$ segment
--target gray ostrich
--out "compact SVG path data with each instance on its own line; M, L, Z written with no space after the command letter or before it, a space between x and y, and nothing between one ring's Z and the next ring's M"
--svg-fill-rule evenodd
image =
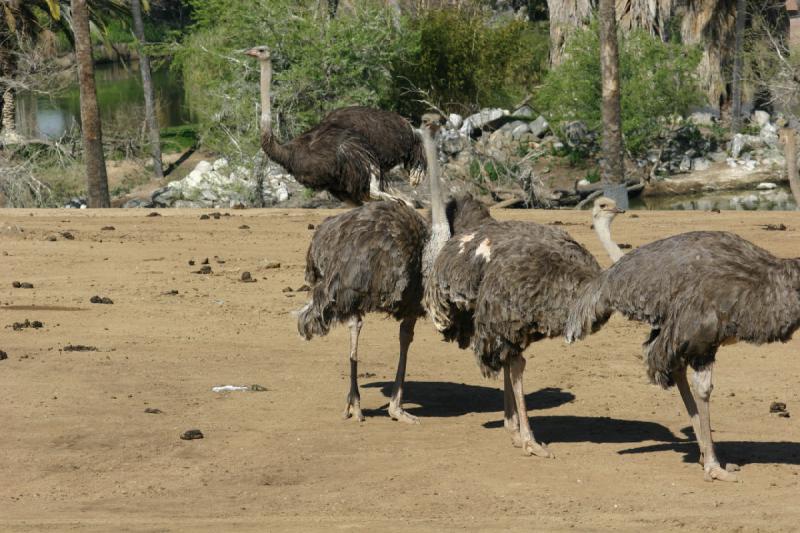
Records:
M522 353L532 342L562 334L568 310L580 287L598 276L602 269L593 256L561 229L534 223L488 220L451 238L439 254L425 292L424 303L435 326L447 340L457 341L461 349L471 345L483 376L496 376L502 368L504 375L504 425L512 434L512 443L530 455L551 457L550 451L535 440L527 415L523 389L523 374L526 363ZM619 248L611 239L610 226L615 216L622 211L608 197L595 200L592 215L595 231L614 260L621 255Z
M298 314L298 331L306 339L327 334L334 323L346 322L350 330L350 386L344 417L354 416L363 422L357 379L358 341L364 315L373 312L388 313L400 322L400 355L395 383L388 411L393 419L416 424L417 418L402 410L402 398L408 348L413 339L416 320L425 314L421 302L424 283L438 252L451 234L451 227L460 227L460 211L471 217L475 211L453 202L446 206L442 200L438 162L432 136L439 124L439 115L424 115L422 129L426 152L431 195L431 224L411 208L397 201L373 202L325 220L315 233L307 253L306 280L312 287L312 299Z
M425 165L425 154L420 136L406 119L393 112L361 106L344 107L333 111L323 118L319 124L290 141L280 144L272 131L271 116L271 90L272 68L271 52L267 46L259 46L244 52L249 56L257 58L260 64L261 132L261 146L266 155L289 171L300 183L314 190L326 190L341 200L358 205L370 199L393 199L393 195L383 192L385 172L401 162L409 172L412 185L416 185L422 177Z
M615 310L632 319L647 323L653 328L642 348L649 380L666 388L676 384L690 417L699 447L706 480L738 481L738 477L722 468L715 452L712 438L709 407L712 388L712 369L718 347L741 340L757 344L788 340L800 325L800 259L781 259L732 233L701 231L681 234L650 243L631 252L583 288L570 312L565 334L568 342L582 338L604 323ZM691 387L687 378L687 366L693 369Z

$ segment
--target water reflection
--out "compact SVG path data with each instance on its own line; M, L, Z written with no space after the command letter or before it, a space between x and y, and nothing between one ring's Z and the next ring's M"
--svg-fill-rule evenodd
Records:
M631 209L670 210L692 210L709 211L714 209L725 210L768 210L773 211L794 210L797 206L788 187L780 186L772 190L764 191L753 190L745 191L713 192L702 194L665 196L637 198L631 200Z
M112 135L122 133L141 130L144 120L143 92L137 63L126 66L115 64L96 65L96 79L99 105L104 131ZM17 98L17 128L23 136L44 139L58 138L73 129L77 129L80 122L80 107L79 94L77 82L68 90L52 97L23 92ZM156 96L156 112L162 128L192 123L192 115L186 104L180 76L165 68L152 72Z

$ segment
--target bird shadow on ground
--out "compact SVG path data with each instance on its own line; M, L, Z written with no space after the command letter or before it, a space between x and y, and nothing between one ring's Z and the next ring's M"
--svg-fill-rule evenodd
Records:
M729 441L715 441L715 448L721 463L731 462L739 465L754 464L777 464L800 465L800 443L784 441L780 442ZM657 444L627 449L618 451L619 454L633 454L672 451L684 454L683 461L687 463L697 463L699 459L699 449L691 428L685 428L681 431L690 439L682 441Z
M449 417L462 416L469 413L480 413L503 411L503 391L496 388L447 382L423 381L407 382L404 388L404 403L409 404L418 404L418 407L407 407L406 411L413 415L423 417ZM544 388L526 395L526 407L533 410L554 408L574 400L576 396L559 388ZM394 382L374 382L363 385L364 388L380 388L383 396L390 397ZM364 408L363 413L367 416L384 414L388 404L372 411Z
M666 427L656 423L633 420L623 420L606 417L564 416L540 416L530 417L531 426L537 437L548 443L565 442L626 443L648 441L657 441L671 443L678 441L677 437ZM492 428L503 428L503 420L485 422L483 427Z

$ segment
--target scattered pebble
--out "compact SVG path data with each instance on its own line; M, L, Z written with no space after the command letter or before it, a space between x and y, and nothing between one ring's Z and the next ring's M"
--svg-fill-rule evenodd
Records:
M257 280L253 278L252 277L251 273L248 271L243 271L241 275L241 281L249 283L256 282Z
M618 245L620 249L632 249L633 247L631 244L627 243L620 243Z
M195 265L195 261L193 260L189 260L188 263L189 266L193 266Z
M631 218L639 218L639 215L635 214L632 214L628 217Z
M315 228L315 225L310 223L309 223L307 227L307 229L312 230L316 229Z
M113 304L114 302L108 297L103 297L96 295L90 298L90 303L97 304Z
M201 220L209 220L210 218L208 214L203 214L198 218Z
M208 265L210 263L208 258L206 258L200 263L203 265Z
M281 263L279 262L266 262L263 267L263 268L268 269L276 269L281 267Z
M306 292L310 291L310 287L306 284L303 285L294 291L297 292Z
M101 231L114 231L115 229L115 227L113 226L105 226L101 228Z
M179 436L183 440L192 440L205 438L204 437L203 433L198 429L192 429L186 431Z
M5 360L9 357L8 356L6 352L2 350L0 350L0 361Z
M358 374L359 379L360 378L372 378L376 376L376 374L371 372L365 372Z
M75 238L73 234L67 231L65 231L60 233L60 235L65 239L70 240L74 240Z
M716 208L715 208L711 210L711 214L712 213L720 214L721 213L720 209Z
M249 229L251 228L247 225L242 225L237 229L247 230L245 229Z
M143 411L146 413L151 414L163 414L163 411L157 408L147 408Z
M81 344L75 345L69 344L63 347L63 351L68 352L78 352L99 351L95 346L79 345Z
M266 387L256 384L254 384L249 387L250 391L255 392L266 392L268 389Z
M765 230L768 231L786 231L788 227L784 224L782 223L777 225L773 224L768 224L760 226Z
M284 293L289 293L293 292L293 290L292 288L287 286L288 287L283 288L282 291Z
M772 402L769 409L771 414L772 413L778 413L785 412L787 407L785 402Z
M781 412L777 414L779 415L777 416L785 418L790 418L790 413L788 412Z
M201 269L193 272L193 273L206 275L207 274L211 274L213 273L212 269L210 265L204 265L200 268Z
M173 290L166 291L161 293L161 295L165 295L167 296L174 295L178 295L179 293L180 292L176 289L171 289Z
M57 241L57 237L54 235L49 235L46 240L50 242L54 242Z
M33 284L32 284L28 282L23 282L16 281L12 282L12 287L15 288L31 289L34 288Z
M156 212L152 212L145 216L150 217L158 217L162 216L160 213Z
M13 323L11 327L15 331L19 331L23 329L27 329L30 328L35 329L39 329L43 327L43 323L37 320L31 321L27 319L23 322L17 322Z

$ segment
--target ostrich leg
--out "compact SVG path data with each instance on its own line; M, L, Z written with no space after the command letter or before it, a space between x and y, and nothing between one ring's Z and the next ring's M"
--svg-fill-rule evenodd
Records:
M360 394L358 389L357 376L358 358L357 354L358 348L358 339L363 322L361 316L356 315L350 318L348 324L350 331L350 390L347 397L347 403L342 418L347 419L355 415L359 422L365 421L361 410L360 403Z
M693 383L696 403L698 408L701 437L699 441L703 447L701 455L704 459L704 469L706 481L718 480L735 482L739 479L735 474L728 472L722 468L716 456L711 432L710 413L709 406L711 393L713 389L712 376L712 366L710 365L700 370L695 370L693 377Z
M681 397L688 413L690 417L695 436L700 452L700 464L704 464L704 455L705 447L703 443L702 438L699 419L698 408L689 385L686 374L687 368L684 367L673 372L673 378L680 392Z
M517 414L514 395L511 382L509 365L504 364L504 426L512 435L512 441L515 447L522 447L522 441L519 434L519 418Z
M536 442L530 426L526 408L523 387L523 375L526 362L522 355L515 354L507 356L505 364L510 366L510 378L516 403L517 412L519 420L520 432L519 432L523 449L526 454L549 458L554 457L545 446Z
M389 414L392 419L412 424L419 424L418 418L408 413L402 409L402 399L406 368L407 353L410 345L413 340L416 318L406 318L401 322L399 335L400 345L400 354L395 382L391 398L388 409Z

